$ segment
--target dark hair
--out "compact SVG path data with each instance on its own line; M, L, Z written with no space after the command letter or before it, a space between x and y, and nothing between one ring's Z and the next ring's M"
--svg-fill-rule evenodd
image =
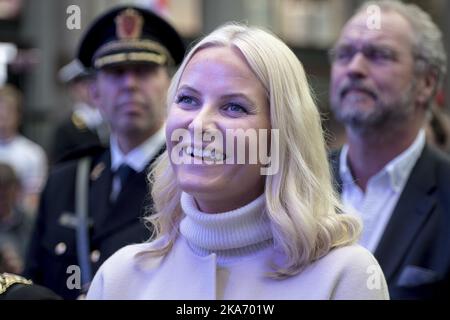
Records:
M9 164L0 162L0 187L4 187L17 185L19 182L19 180L14 170Z
M3 100L14 104L16 108L17 112L19 116L22 114L22 108L23 98L22 94L15 86L8 84L5 85L1 87L0 88L0 101Z

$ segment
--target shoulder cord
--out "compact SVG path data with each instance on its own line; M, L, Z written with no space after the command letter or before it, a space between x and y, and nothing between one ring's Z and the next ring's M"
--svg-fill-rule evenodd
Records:
M81 277L82 285L86 285L91 281L92 277L91 263L89 258L90 246L88 215L88 203L89 181L89 174L91 162L90 157L84 157L78 161L77 168L76 179L75 202L75 210L78 220L76 231L76 243L78 260L81 271Z

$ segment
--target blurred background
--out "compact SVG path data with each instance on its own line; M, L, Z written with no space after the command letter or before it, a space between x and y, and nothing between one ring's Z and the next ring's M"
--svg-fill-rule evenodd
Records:
M7 82L16 85L24 94L23 120L20 130L22 134L39 144L47 151L50 146L55 126L59 120L71 113L71 103L65 87L58 78L60 68L74 58L79 40L86 28L93 18L105 10L117 4L132 3L151 8L166 17L176 27L189 43L223 23L229 21L247 22L254 25L264 26L275 33L288 43L304 64L324 119L324 126L328 133L328 141L331 147L340 146L343 138L341 126L337 125L328 110L329 65L327 51L333 44L343 24L363 1L359 0L166 0L130 0L126 1L112 0L0 0L0 84ZM412 2L417 4L430 13L443 32L448 53L450 42L450 0L417 0ZM450 96L450 82L448 81L438 96L437 104L444 112L448 111Z

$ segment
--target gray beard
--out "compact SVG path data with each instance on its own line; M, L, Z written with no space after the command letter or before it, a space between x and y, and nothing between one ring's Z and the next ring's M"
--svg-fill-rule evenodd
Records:
M340 103L332 103L332 110L337 120L345 125L350 130L361 133L373 133L385 128L391 130L396 127L401 126L405 119L409 118L414 112L414 100L413 95L416 85L414 80L409 89L404 93L400 99L392 103L388 104L378 101L371 112L361 112L358 110L351 110L343 112Z

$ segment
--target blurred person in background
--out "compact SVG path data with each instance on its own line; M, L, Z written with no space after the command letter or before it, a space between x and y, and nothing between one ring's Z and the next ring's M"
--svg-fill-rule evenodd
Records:
M42 147L20 134L19 131L23 110L22 101L22 95L19 90L11 85L6 85L0 88L0 161L8 163L14 168L20 180L22 191L21 203L24 209L30 214L34 214L38 205L40 192L42 191L47 175L48 166L46 154Z
M23 270L25 254L32 227L32 220L18 205L19 197L21 190L21 185L20 181L16 175L14 169L8 164L0 162L0 272L6 272L20 274Z
M429 144L434 146L440 149L445 153L450 154L450 117L448 113L445 109L444 91L441 90L438 94L435 100L431 105L427 119L426 132L426 137Z
M342 149L332 155L333 170L344 205L363 219L364 227L360 243L374 254L384 271L392 299L449 299L450 292L450 161L447 156L426 143L425 129L427 114L437 91L446 74L447 59L442 40L442 34L426 12L415 5L394 1L367 2L345 25L337 42L331 52L332 65L331 80L331 105L335 115L346 127L347 142ZM374 12L379 12L380 26L371 25Z
M53 138L52 159L55 163L69 153L81 148L92 145L107 145L109 137L109 132L100 112L92 100L91 89L94 79L93 73L86 70L79 61L75 59L61 69L59 73L59 80L65 84L72 100L74 104L70 116L59 124L56 129Z

